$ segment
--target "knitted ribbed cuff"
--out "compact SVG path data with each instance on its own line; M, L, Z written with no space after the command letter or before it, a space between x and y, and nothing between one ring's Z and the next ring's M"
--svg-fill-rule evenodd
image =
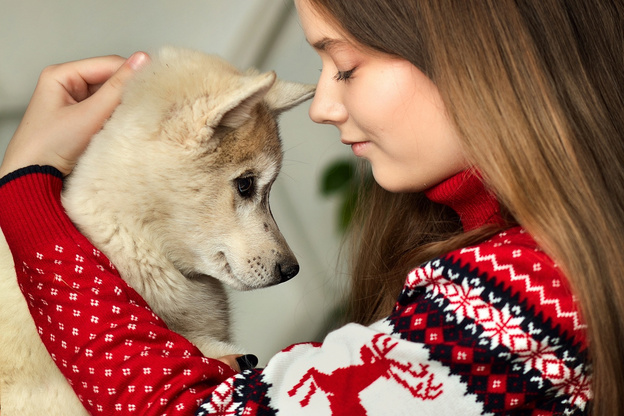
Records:
M23 244L19 244L20 241L29 241L31 246L39 243L53 240L61 234L65 235L78 233L66 214L61 204L60 197L63 185L62 174L56 169L50 166L29 166L13 172L0 179L0 227L12 251L19 251Z

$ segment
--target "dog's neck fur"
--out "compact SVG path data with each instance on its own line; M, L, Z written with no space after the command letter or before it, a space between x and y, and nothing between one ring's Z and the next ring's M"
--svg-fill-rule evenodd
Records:
M229 310L226 292L221 282L207 276L189 278L181 273L154 242L158 242L157 236L150 234L149 228L139 226L142 220L138 212L132 217L133 223L129 224L119 223L119 217L113 214L96 210L90 211L85 207L98 207L105 206L106 202L97 200L98 194L106 199L106 193L99 192L92 196L88 202L83 200L73 201L80 194L64 192L63 202L66 207L81 207L80 212L68 208L68 213L78 228L97 247L101 250L116 267L126 282L138 292L171 329L194 341L194 334L200 334L203 338L208 330L215 337L222 341L229 341ZM168 293L176 299L163 298L162 293ZM78 185L80 178L73 178L74 185ZM195 319L183 319L191 315Z

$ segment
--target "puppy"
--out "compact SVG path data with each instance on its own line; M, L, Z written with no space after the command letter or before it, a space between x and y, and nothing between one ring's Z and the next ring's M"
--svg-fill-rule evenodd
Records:
M269 205L269 191L281 168L282 151L276 118L282 112L310 98L314 92L313 86L277 80L275 73L241 72L220 58L185 49L166 48L130 82L119 106L101 131L95 136L65 185L61 199L69 216L81 232L114 263L122 277L140 294L169 327L194 343L206 356L215 357L241 352L230 342L228 300L223 284L239 290L250 290L284 282L297 274L300 267L273 219ZM85 411L43 347L16 282L11 256L3 238L0 247L0 403L2 415L85 415Z

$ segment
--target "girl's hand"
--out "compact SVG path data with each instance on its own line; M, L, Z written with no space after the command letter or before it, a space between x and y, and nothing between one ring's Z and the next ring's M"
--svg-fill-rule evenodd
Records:
M218 358L221 361L229 366L236 371L239 372L246 370L255 368L258 363L258 359L255 355L251 354L245 355L229 355Z
M0 177L20 168L32 165L49 165L58 169L65 175L69 174L94 134L99 131L121 100L122 88L135 72L149 62L149 56L142 52L137 52L127 59L117 56L98 57L51 66L43 70L24 116L8 146L0 170Z

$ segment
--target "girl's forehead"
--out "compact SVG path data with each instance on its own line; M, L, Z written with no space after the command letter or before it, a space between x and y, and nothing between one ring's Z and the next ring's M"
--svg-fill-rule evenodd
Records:
M318 51L323 51L330 52L351 47L353 47L355 42L347 37L347 36L341 28L337 27L337 23L329 19L317 10L313 4L308 0L295 0L301 24L307 40L310 45Z
M305 32L323 31L331 28L330 22L320 13L315 8L308 0L296 0L295 2L300 21Z

